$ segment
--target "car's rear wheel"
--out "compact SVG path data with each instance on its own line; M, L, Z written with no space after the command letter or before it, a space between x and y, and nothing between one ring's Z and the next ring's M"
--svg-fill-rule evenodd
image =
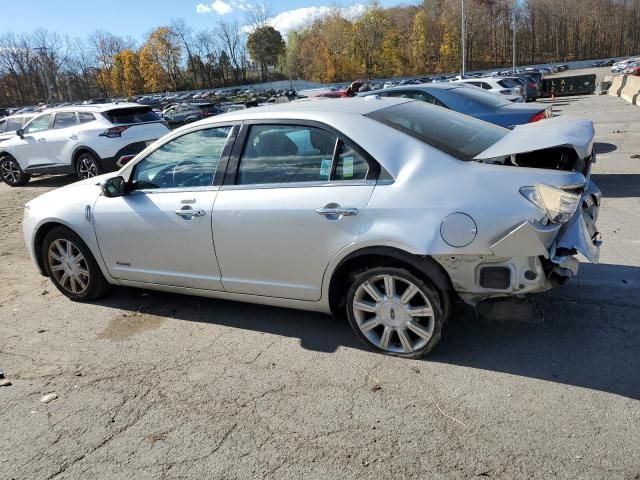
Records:
M371 349L375 351L408 358L418 358L430 352L440 340L444 319L438 293L431 284L403 268L389 267L375 267L352 275L346 301L348 319L357 336Z
M76 171L79 178L85 179L93 177L101 174L102 170L101 166L98 160L94 155L89 152L82 152L78 158L76 164Z
M0 158L0 178L8 185L13 187L22 186L28 183L31 177L29 174L24 173L24 172L18 163L14 158L5 156L5 157Z
M70 299L78 301L87 301L96 299L105 293L108 288L108 284L88 247L77 234L64 227L56 227L45 235L42 247L42 255L47 273L58 290Z

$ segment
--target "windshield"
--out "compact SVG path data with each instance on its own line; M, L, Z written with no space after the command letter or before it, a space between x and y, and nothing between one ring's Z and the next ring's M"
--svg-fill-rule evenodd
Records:
M408 135L460 160L469 161L508 134L509 130L474 118L422 102L413 101L375 111L366 116L370 118Z

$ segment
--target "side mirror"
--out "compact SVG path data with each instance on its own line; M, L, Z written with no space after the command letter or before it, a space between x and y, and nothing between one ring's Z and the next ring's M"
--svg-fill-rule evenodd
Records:
M21 139L24 138L24 129L21 128L16 131L16 133Z
M122 176L118 176L107 179L101 186L103 195L109 198L124 196L126 193L126 182Z

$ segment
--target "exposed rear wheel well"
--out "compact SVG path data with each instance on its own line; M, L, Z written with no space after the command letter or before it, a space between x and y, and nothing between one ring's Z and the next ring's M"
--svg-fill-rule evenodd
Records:
M39 270L43 275L47 276L44 262L44 258L42 256L42 248L44 239L48 232L57 227L63 227L67 228L66 226L60 223L56 222L50 222L40 226L37 231L35 236L34 243L34 254Z
M354 273L370 267L396 267L405 268L418 277L431 283L438 290L445 320L448 318L451 308L453 289L450 278L444 269L431 257L414 255L399 249L388 247L371 247L353 253L343 260L334 271L329 285L329 299L331 311L335 316L340 315L348 287L349 277Z

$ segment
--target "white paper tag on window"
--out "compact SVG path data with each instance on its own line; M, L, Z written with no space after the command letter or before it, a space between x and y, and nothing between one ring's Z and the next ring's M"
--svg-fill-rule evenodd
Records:
M322 159L320 170L320 180L329 180L330 175L331 171L331 166L332 160L330 159Z
M343 164L343 178L351 178L353 177L354 167L354 158L349 156L350 157L344 157Z

